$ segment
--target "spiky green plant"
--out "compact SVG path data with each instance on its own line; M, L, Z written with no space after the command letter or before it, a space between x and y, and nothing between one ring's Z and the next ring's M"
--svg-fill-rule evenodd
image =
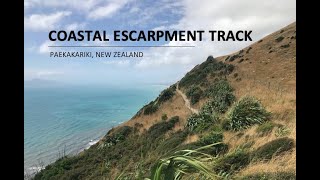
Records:
M266 110L258 100L253 97L247 96L245 96L235 103L228 112L226 118L230 128L237 131L238 130L245 129L253 125L254 124L261 124L263 123L270 118L270 113L266 111Z
M284 126L281 126L277 128L275 132L276 137L282 137L287 135L290 134L290 129L288 127Z
M234 89L231 86L228 82L227 80L220 80L216 82L213 85L207 89L206 92L207 97L212 98L210 101L208 101L205 108L210 109L213 111L220 113L224 113L228 108L235 100L235 96L233 94Z
M219 121L219 117L216 115L209 112L204 111L200 111L200 113L198 114L192 114L187 120L187 122L186 127L190 130L188 131L195 132L201 132L209 128L214 123Z
M160 159L152 173L151 180L178 180L182 178L182 177L191 173L199 173L211 179L216 179L220 177L220 176L214 173L204 162L211 161L215 158L210 155L200 152L200 150L205 149L219 144L221 143L215 143L193 150L183 150L175 152L174 155L170 156L166 158Z

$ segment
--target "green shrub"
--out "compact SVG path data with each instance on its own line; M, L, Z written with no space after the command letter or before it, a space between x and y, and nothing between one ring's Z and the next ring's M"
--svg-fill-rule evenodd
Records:
M256 130L256 132L260 135L266 135L272 132L272 131L275 126L275 124L269 121L268 121L264 123L259 126L258 127Z
M199 147L209 145L214 143L223 142L223 136L222 132L210 132L209 134L199 139L200 140L196 143ZM204 152L208 154L215 155L219 154L224 153L228 150L228 145L223 143L222 143L206 149Z
M284 38L285 37L281 36L275 39L277 43L278 42L281 42Z
M283 138L276 139L261 146L252 153L253 159L256 160L269 160L274 156L281 154L283 152L291 150L294 146L294 140L290 138L285 137Z
M183 131L179 130L179 131L173 134L171 134L169 138L162 142L161 143L157 148L157 151L161 154L165 154L165 153L174 151L179 145L183 143L188 134L186 131Z
M143 113L144 115L148 115L152 114L158 110L160 104L161 104L166 101L167 101L173 97L175 93L176 87L176 85L175 84L162 91L156 100L152 101L148 104L143 107ZM137 114L133 117L139 116L141 114L142 110L139 110Z
M232 174L237 171L247 166L250 162L250 155L247 151L240 149L237 150L219 158L214 164L214 166L213 168L215 172L220 173Z
M200 118L199 118L198 114L192 114L187 120L186 126L188 129L188 130L192 132L201 122Z
M240 54L244 51L242 49L242 52L238 54L236 54L230 57L229 60L231 62L239 58L243 57L244 56Z
M295 172L274 172L272 173L259 173L248 175L238 178L236 179L243 180L296 180L296 176Z
M230 121L226 119L224 119L221 124L221 126L223 130L228 130L226 131L231 130L230 123Z
M203 91L197 86L192 86L187 90L186 95L189 99L190 97L191 103L192 104L196 104L200 99L203 93Z
M166 121L168 119L167 114L162 114L161 119L161 120Z
M209 134L203 137L199 140L200 143L204 145L207 145L219 142L222 142L223 140L223 134L220 132L216 133L218 132L210 132Z
M220 121L219 120L218 116L214 115L215 114L207 113L202 111L198 114L192 114L187 120L187 122L186 127L187 127L189 131L194 132L202 132L207 129L216 122Z
M198 115L198 119L200 122L197 126L194 131L200 133L213 128L217 128L217 124L220 120L218 116L215 112L211 112L210 109L202 108L199 113Z
M165 134L165 133L173 128L178 121L179 123L179 116L175 116L166 121L165 121L155 124L148 129L147 134L148 134L147 137L151 139L158 139L156 138L160 137Z
M198 85L202 84L205 85L207 81L207 78L206 78L208 74L213 74L213 73L220 76L221 77L230 74L234 69L234 65L230 64L227 64L220 61L218 61L211 56L209 56L206 61L199 65L198 65L189 72L181 79L180 84L179 82L180 87L188 87L194 85Z
M233 94L233 89L230 85L227 80L218 80L220 81L216 82L210 87L206 90L206 96L212 98L212 100L208 101L205 108L209 108L213 109L211 111L219 112L220 113L224 113L228 108L234 101L235 100L235 96Z
M234 65L230 64L226 64L225 70L226 74L228 74L232 73L234 69Z
M168 88L166 89L160 94L158 99L158 103L162 103L172 98L174 94L175 88Z
M290 47L290 44L287 44L279 46L282 48L286 48Z
M118 143L126 139L127 136L132 132L133 132L133 128L128 126L124 126L122 127L121 127L111 135L109 135L105 136L105 138L104 145L105 143L107 147L113 146Z
M252 48L253 47L249 47L246 51L247 55L249 53Z
M230 128L237 131L238 130L245 129L252 125L257 124L261 124L263 123L270 118L270 113L266 111L259 101L252 97L246 96L245 96L233 105L227 114L226 118L229 123Z
M153 102L151 102L147 105L145 106L144 111L144 115L149 115L157 111L159 107L157 103L156 105L156 103L152 101Z

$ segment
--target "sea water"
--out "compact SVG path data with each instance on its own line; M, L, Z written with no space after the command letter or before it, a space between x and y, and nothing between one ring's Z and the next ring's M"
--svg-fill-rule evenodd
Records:
M155 98L166 87L161 85L144 85L135 87L124 87L92 86L88 87L76 86L44 87L25 87L24 94L24 162L25 172L32 173L39 170L64 155L70 155L78 153L94 144L109 131L113 127L129 119L143 106Z

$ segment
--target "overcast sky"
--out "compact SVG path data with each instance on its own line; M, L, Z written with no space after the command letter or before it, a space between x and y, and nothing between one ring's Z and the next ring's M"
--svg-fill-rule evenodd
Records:
M199 1L191 0L162 0L156 1L148 0L47 0L24 0L25 14L24 20L25 44L25 80L37 78L76 83L101 83L105 84L118 83L149 83L154 84L175 82L194 66L204 61L210 55L216 57L234 52L291 23L296 20L296 0L270 0L266 1L248 0L203 0ZM93 59L56 59L50 58L48 45L62 45L48 41L48 31L60 29L69 30L105 30L109 32L116 30L231 30L252 30L252 35L253 42L214 42L206 40L199 42L161 42L156 45L194 45L194 48L142 48L138 49L100 48L101 51L128 51L135 50L144 52L144 57L137 59L127 58ZM142 45L155 45L151 41ZM70 48L62 50L70 51L79 50ZM117 42L106 42L111 45ZM141 42L133 45L141 45ZM104 42L96 44L106 44Z

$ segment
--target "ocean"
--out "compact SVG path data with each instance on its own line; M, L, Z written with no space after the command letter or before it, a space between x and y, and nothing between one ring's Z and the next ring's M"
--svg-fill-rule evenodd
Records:
M25 87L24 94L24 161L25 173L31 174L48 164L53 162L63 155L71 155L76 154L94 144L109 131L113 127L131 118L141 107L157 97L158 95L165 87L161 85L145 85L136 87L111 87L93 86L87 87L77 86L43 87L36 88L32 87Z

